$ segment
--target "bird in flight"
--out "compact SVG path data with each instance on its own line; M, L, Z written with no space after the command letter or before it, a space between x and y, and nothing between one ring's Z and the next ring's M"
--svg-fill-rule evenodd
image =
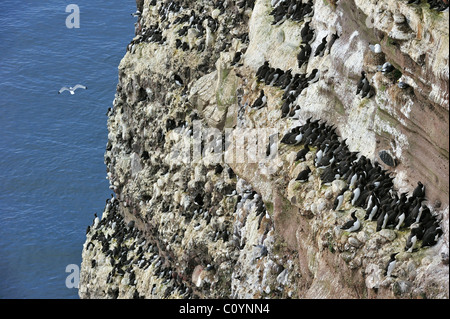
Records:
M75 94L75 90L79 88L86 89L87 89L87 87L83 85L79 84L78 84L73 87L62 87L58 92L58 94L60 94L65 91L68 90L72 95Z

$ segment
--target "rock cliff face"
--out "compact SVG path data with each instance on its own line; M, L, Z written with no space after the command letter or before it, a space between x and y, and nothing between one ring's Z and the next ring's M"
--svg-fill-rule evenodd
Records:
M119 81L113 106L108 113L108 141L105 154L107 173L114 194L107 202L101 220L88 227L84 246L79 292L81 298L449 298L448 273L449 124L448 13L431 10L426 2L411 6L404 1L323 0L287 2L273 0L175 1L139 0L136 5L141 14L136 25L136 34L119 66ZM412 252L404 249L412 228L387 226L377 230L377 221L365 218L366 204L351 205L354 186L349 178L337 176L329 184L323 181L324 167L314 164L321 145L312 146L302 161L295 156L307 141L302 140L296 145L280 142L287 132L297 126L304 127L313 119L333 126L338 138L355 156L383 169L392 179L389 195L396 201L404 193L410 200L419 180L426 186L426 206L440 231L435 244L421 248L422 240ZM271 67L305 78L318 69L318 82L311 81L295 95L286 116L281 116L287 99L278 82L255 76L266 60ZM300 65L298 55L307 40L302 42L302 30L307 23L314 32L310 55ZM355 233L340 229L354 211L362 224ZM372 94L365 97L355 94L363 70ZM292 12L311 3L312 12L302 18ZM389 275L384 271L392 253L397 253L395 266ZM312 172L305 182L296 181L296 176L308 166ZM380 157L380 150L389 153L396 163L389 167ZM343 192L344 200L339 210L333 210L336 197ZM262 107L252 107L262 91L266 100ZM390 62L395 71L379 72L384 62ZM286 5L285 14L277 17L276 9ZM327 43L322 53L317 51L324 38ZM397 81L407 84L408 88L399 88ZM381 51L371 49L379 43Z

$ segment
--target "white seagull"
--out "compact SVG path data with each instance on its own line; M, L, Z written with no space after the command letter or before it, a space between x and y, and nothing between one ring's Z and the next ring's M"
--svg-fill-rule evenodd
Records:
M63 91L68 90L72 95L75 94L75 90L79 88L86 89L87 89L87 87L83 85L79 84L78 84L73 87L62 87L58 92L58 94L62 93Z
M369 45L369 49L373 52L379 54L377 53L382 53L381 47L380 44L379 45L378 43L374 45L370 44Z

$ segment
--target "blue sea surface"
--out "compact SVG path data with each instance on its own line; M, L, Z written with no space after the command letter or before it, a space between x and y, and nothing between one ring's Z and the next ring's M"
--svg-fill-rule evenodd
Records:
M107 140L107 109L112 106L118 78L118 65L126 50L126 46L133 37L135 19L130 14L136 10L135 0L120 1L78 0L17 1L1 0L0 5L0 261L0 298L49 298L78 298L78 289L66 287L66 277L76 274L66 272L66 267L72 263L80 267L82 247L86 237L86 227L91 224L95 213L100 215L110 194L103 157ZM65 10L68 4L76 4L80 10L80 28L66 28L66 18L72 13ZM88 90L78 89L73 96L66 91L58 95L58 90L63 86L72 86L78 83L86 85Z

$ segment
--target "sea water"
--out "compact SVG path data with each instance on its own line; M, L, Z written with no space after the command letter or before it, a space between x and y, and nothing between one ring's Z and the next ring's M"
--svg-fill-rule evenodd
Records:
M86 227L91 224L95 213L100 215L110 194L103 157L107 140L107 109L112 106L118 78L118 66L134 33L135 18L130 15L137 9L135 1L70 0L24 1L2 0L0 4L0 261L0 298L78 298L78 290L66 284L67 277L76 274L75 270L80 267L82 247L86 237ZM57 94L61 86L72 86L78 83L88 86L88 90L78 89L73 96L67 91ZM79 28L74 27L76 9L66 11L67 5L75 5L79 10ZM71 272L66 272L67 265L72 265Z

